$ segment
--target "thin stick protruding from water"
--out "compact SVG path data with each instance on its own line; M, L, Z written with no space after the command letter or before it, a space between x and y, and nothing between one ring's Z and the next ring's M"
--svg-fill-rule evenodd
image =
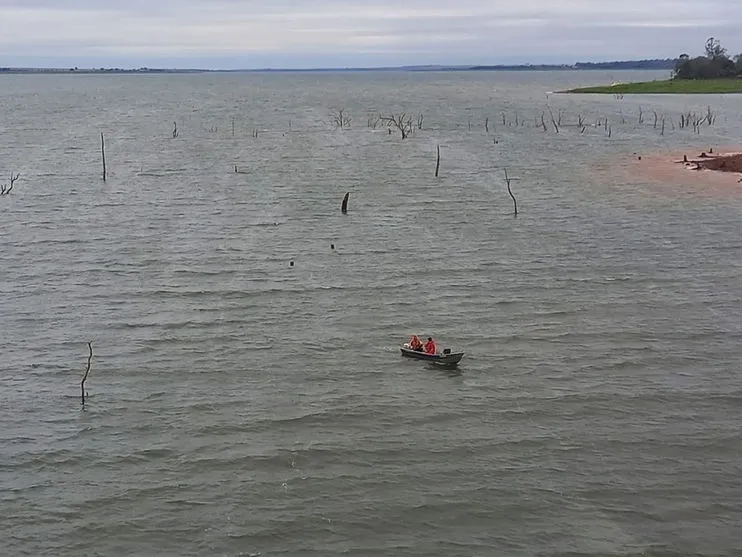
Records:
M507 169L504 169L506 183L508 192L510 195L513 201L514 205L514 216L516 216L517 218L518 212L517 203L516 199L511 190L511 178L509 178L507 171Z
M440 159L440 145L437 145L437 156L435 172L435 177L439 177Z
M547 106L548 112L549 110L551 120L555 130L555 133L559 134L559 127L557 122L550 107Z
M102 178L105 183L107 175L106 166L105 149L104 136L103 132L101 132L101 143L102 165Z
M88 341L89 352L89 356L88 358L86 370L83 377L81 381L81 402L84 406L86 397L85 390L85 383L88 377L91 368L91 364L93 355L92 343Z

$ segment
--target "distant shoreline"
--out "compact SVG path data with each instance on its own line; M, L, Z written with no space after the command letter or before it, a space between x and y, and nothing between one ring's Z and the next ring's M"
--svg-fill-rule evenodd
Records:
M135 69L115 68L52 68L0 67L0 74L144 74L178 74L201 73L257 73L262 72L285 73L316 72L378 72L382 71L417 72L436 72L447 71L451 72L470 71L581 71L604 70L668 70L674 68L675 60L665 59L606 62L580 62L573 64L526 64L502 65L419 65L391 67L301 68L218 69L202 69L194 68L177 69L140 67Z

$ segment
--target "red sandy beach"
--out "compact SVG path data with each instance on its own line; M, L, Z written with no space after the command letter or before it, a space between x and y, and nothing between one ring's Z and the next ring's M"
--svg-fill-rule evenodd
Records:
M694 186L700 189L726 190L742 192L742 149L738 148L706 149L690 148L686 150L662 153L634 154L628 165L632 174L661 183Z

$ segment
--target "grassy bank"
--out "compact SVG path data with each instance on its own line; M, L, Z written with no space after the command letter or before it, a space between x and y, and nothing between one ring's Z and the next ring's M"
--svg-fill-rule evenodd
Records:
M669 80L627 83L606 86L588 87L569 90L565 93L629 94L711 94L742 93L742 79L730 78L726 79L690 80Z

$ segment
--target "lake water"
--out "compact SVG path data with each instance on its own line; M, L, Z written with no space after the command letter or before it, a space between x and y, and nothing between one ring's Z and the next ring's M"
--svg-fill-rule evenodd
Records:
M577 72L367 73L151 75L14 75L0 77L0 184L11 171L22 173L10 195L0 197L0 330L0 547L5 555L312 556L728 556L742 553L742 316L742 188L722 191L653 182L622 171L636 153L731 144L742 135L742 104L738 96L623 97L548 94L572 86L663 77L665 73ZM440 347L466 350L458 371L446 371L400 357L398 347L413 333L436 338ZM368 121L375 113L423 115L422 127L405 140ZM709 105L718 118L698 134L676 127L682 111L706 112ZM90 341L94 352L84 408L79 389ZM350 130L335 129L331 117L341 108L352 118ZM101 180L100 133L105 133L108 179ZM518 202L517 219L503 179L506 167ZM654 126L654 111L666 117L665 132ZM350 192L348 215L339 210L344 193ZM434 177L437 145L442 157L439 178ZM547 106L562 123L555 134Z

